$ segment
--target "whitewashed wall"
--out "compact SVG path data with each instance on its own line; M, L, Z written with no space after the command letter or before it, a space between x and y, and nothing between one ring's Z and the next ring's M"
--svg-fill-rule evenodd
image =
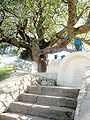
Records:
M81 86L82 82L83 73L85 66L90 66L90 52L75 52L70 54L62 60L59 65L58 74L57 81L57 85L66 86L79 86L77 87Z
M61 60L59 59L53 59L49 65L47 67L47 73L58 73L59 63L60 65Z

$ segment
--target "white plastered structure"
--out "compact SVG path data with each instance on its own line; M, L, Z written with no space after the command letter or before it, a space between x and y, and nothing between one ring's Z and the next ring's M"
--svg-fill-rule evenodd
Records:
M90 66L90 52L75 52L70 54L62 60L59 65L58 71L57 84L57 85L64 86L69 86L80 87L82 84L83 76L83 72L86 66Z
M59 59L53 59L49 65L47 67L47 73L58 73L59 63L60 65L61 60Z
M48 78L55 79L56 81L57 78L59 65L61 61L60 59L53 59L49 65L47 66L47 70L45 74L47 77Z

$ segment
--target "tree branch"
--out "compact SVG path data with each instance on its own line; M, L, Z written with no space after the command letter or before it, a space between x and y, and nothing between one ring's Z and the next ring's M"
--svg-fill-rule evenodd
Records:
M67 26L68 34L70 40L74 37L74 33L73 30L74 30L73 26L74 26L76 22L76 18L77 16L76 11L75 0L68 0L68 22ZM72 33L72 34L71 35L71 33Z
M69 41L64 39L63 37L62 39L54 38L57 39L55 43L47 48L45 50L44 48L44 53L50 53L59 52L66 48L67 44L68 46Z
M21 41L18 41L16 38L12 37L14 38L10 38L2 37L4 38L0 39L0 43L5 42L13 45L17 47L20 47L25 48L29 50L30 49L30 45L25 42Z
M69 26L73 27L75 24L76 18L77 14L76 16L76 11L75 0L68 0L68 26Z
M88 45L90 45L90 38L89 40L81 39L82 41Z
M87 4L85 1L83 8L81 12L77 17L77 22L83 14L88 8L88 5L86 8L86 4Z
M68 3L67 0L62 0L62 2L67 3Z
M65 48L66 50L66 46L63 46L62 48L62 46L58 44L59 45L53 46L55 47L50 47L46 49L45 49L43 53L46 54L50 53L49 54L51 53L60 52L64 50Z
M20 20L19 23L17 25L17 30L16 37L18 37L18 33L22 38L24 42L25 41L29 43L30 44L33 39L34 41L34 38L33 37L29 37L26 33L25 30L27 26L28 20L26 17L23 22L23 24Z
M75 35L80 34L86 33L90 31L90 11L87 19L87 20L85 24L79 27L75 28L74 27Z
M2 4L3 10L13 15L17 18L18 18L18 17L12 9L6 8L8 7Z
M4 20L5 13L1 8L0 11L0 17L1 15L0 20L0 26L1 26Z

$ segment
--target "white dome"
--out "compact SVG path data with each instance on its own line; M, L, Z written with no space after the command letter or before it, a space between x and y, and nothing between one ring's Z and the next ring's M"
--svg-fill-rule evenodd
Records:
M90 52L75 52L70 54L62 60L59 65L58 71L57 84L63 86L79 86L77 87L81 86L83 78L83 73L86 66L90 66Z

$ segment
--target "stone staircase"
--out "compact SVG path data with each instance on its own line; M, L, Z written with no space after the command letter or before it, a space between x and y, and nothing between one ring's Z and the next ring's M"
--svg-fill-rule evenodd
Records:
M51 86L28 86L27 91L23 94L22 94L18 97L18 101L17 101L11 103L7 113L2 113L0 116L0 120L73 120L74 118L74 114L77 103L77 98L79 90L79 89L67 87Z

